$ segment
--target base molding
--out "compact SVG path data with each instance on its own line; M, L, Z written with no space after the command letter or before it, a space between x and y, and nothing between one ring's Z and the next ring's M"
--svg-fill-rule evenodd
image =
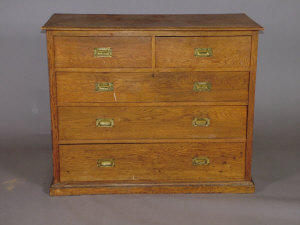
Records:
M250 181L242 181L220 182L210 182L188 183L157 183L153 184L145 183L130 183L132 184L124 183L87 183L65 184L60 183L56 184L52 184L50 188L50 195L53 196L76 195L105 194L152 194L191 193L253 193L255 190L255 186L252 180Z

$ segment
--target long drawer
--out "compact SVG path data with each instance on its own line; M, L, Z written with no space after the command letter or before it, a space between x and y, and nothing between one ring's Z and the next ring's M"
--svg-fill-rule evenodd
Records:
M151 68L152 64L152 52L151 50L152 46L151 37L55 37L55 66L59 68L114 68L118 67L122 68L126 68L130 67L135 68L140 67Z
M251 40L251 36L237 36L233 37L156 37L156 66L160 68L166 67L171 68L176 67L187 68L248 68L250 64Z
M57 72L57 93L58 103L100 102L176 102L221 101L243 101L247 102L248 98L248 90L249 72L186 72L164 73L86 73L64 72Z
M246 138L246 124L247 106L202 106L172 107L122 107L115 106L111 107L58 107L58 114L59 140L93 140L102 139L106 140L123 139L157 139L212 138Z
M225 181L240 180L244 179L245 171L245 143L177 143L175 144L114 144L86 145L62 145L59 147L60 161L60 178L61 182L97 181L133 181L154 182L183 181L187 182L208 181Z

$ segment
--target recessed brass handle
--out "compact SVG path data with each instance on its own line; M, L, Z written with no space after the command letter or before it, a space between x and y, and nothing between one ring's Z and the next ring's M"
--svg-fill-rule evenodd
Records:
M192 159L192 165L195 166L204 165L208 165L210 162L209 158L205 157L196 157Z
M98 58L99 57L112 57L112 49L111 47L108 47L104 48L94 48L94 57Z
M98 92L102 92L113 91L114 89L113 83L107 82L98 82L100 83L95 83L95 90Z
M114 125L114 120L110 118L99 118L97 119L96 120L96 127L113 127Z
M195 82L193 88L194 91L197 92L206 92L211 90L211 83L209 82Z
M212 48L195 48L194 51L194 56L199 57L209 57L213 56L213 52Z
M197 126L206 127L210 125L210 119L208 118L194 118L192 122L193 127L194 126Z
M113 159L98 159L97 163L97 167L114 167L115 165L115 160Z

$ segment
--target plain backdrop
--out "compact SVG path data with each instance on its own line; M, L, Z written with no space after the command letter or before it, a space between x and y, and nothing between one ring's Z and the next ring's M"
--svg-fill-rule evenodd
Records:
M0 225L20 224L24 225L88 224L132 225L137 224L181 224L266 224L279 225L300 224L300 118L300 0L113 0L0 0ZM265 31L260 33L258 57L254 135L253 176L258 191L251 195L214 194L210 195L114 195L100 196L48 197L48 190L52 174L48 75L45 33L41 32L40 28L53 13L154 14L190 14L245 13L261 25L265 27Z

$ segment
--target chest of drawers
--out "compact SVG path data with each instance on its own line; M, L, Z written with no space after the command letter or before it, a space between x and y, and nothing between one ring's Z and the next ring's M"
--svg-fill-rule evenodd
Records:
M244 14L202 15L104 15L54 14L44 26L47 36L50 89L53 161L53 182L50 188L50 195L65 195L123 193L250 193L254 191L254 185L251 178L251 162L256 64L258 33L263 28Z

